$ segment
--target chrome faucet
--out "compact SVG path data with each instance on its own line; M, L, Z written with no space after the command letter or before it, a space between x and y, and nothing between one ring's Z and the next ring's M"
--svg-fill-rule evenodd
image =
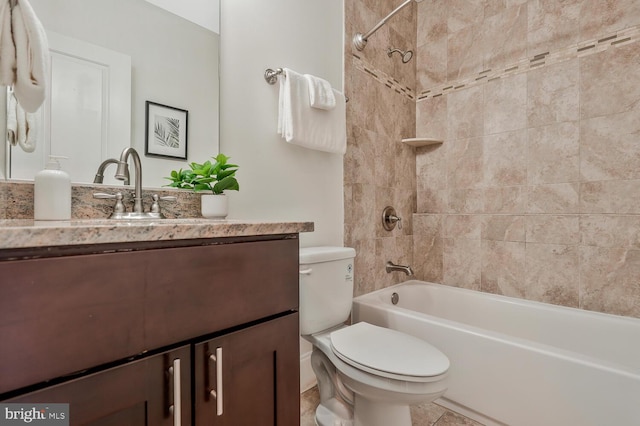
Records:
M94 193L93 197L99 199L116 199L113 213L108 217L112 219L160 219L165 218L161 211L159 201L177 201L177 197L173 196L160 196L157 194L151 194L152 202L149 212L144 212L142 197L142 168L140 158L136 150L130 147L123 150L119 160L109 159L104 161L100 166L93 183L102 183L103 173L107 165L113 163L117 164L117 168L115 178L124 181L127 185L130 179L128 163L129 156L132 156L135 170L135 187L133 211L128 212L122 203L123 195L119 192L115 194L101 193Z
M96 173L93 183L103 184L104 172L106 168L109 164L118 164L118 161L112 158L103 161L100 165ZM130 185L129 172L128 167L126 170L126 177L124 180L124 185Z
M120 159L117 163L117 168L115 178L119 180L124 180L129 178L128 161L129 156L131 155L133 159L135 174L135 181L134 204L133 213L143 213L142 196L142 170L140 158L136 150L132 147L128 147L123 150L121 154Z
M395 264L390 261L389 260L386 264L386 272L389 273L395 271L400 271L404 272L407 276L413 276L413 271L411 267L409 266L399 265Z

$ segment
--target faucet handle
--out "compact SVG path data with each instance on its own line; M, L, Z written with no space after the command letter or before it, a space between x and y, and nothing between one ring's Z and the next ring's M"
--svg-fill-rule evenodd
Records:
M122 201L123 200L123 196L121 192L117 192L116 194L100 193L93 193L93 198L100 199L115 199L116 203L114 207L114 213L124 213L125 209L124 205Z
M151 213L156 213L160 214L160 207L159 202L160 200L165 201L177 201L177 197L175 196L163 196L161 197L157 194L152 194L152 199L153 201L150 210Z
M402 220L397 214L395 209L390 206L386 206L382 213L382 220L383 228L388 231L392 231L397 223L398 229L402 229Z

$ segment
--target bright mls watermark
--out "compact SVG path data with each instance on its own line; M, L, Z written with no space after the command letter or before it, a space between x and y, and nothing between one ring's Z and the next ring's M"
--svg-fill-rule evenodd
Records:
M17 403L0 403L0 426L30 425L47 426L69 426L69 404L39 404Z

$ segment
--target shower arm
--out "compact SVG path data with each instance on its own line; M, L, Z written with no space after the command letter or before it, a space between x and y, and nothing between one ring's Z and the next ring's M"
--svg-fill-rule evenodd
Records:
M384 18L372 29L363 35L362 33L358 33L354 36L353 40L353 44L359 52L364 49L367 43L369 37L372 35L381 27L391 18L410 3L414 1L422 1L420 0L405 0L402 4L395 9Z

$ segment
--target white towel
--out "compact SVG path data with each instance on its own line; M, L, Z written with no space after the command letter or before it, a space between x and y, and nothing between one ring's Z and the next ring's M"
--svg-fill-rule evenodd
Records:
M15 80L16 55L11 28L11 11L10 0L0 0L0 85L7 86L12 86Z
M30 153L35 151L39 127L40 112L34 113L26 113L17 101L13 93L8 93L7 120L7 137L10 143L14 146L19 145L25 152Z
M335 108L336 104L336 100L330 83L324 79L308 74L303 75L307 80L309 87L309 98L311 107L319 109L328 110Z
M43 27L27 0L18 0L12 11L12 30L16 56L16 65L14 89L15 95L24 110L33 113L41 106L45 99L49 67L49 51L47 38Z
M16 100L12 90L7 90L7 109L6 116L7 138L8 142L13 146L17 146L18 132L17 107L17 100Z
M287 142L309 148L328 152L344 154L346 150L346 117L345 98L342 93L333 88L333 92L336 99L336 107L330 111L311 108L309 100L309 91L307 79L302 75L285 68L284 73L280 80L278 132Z

